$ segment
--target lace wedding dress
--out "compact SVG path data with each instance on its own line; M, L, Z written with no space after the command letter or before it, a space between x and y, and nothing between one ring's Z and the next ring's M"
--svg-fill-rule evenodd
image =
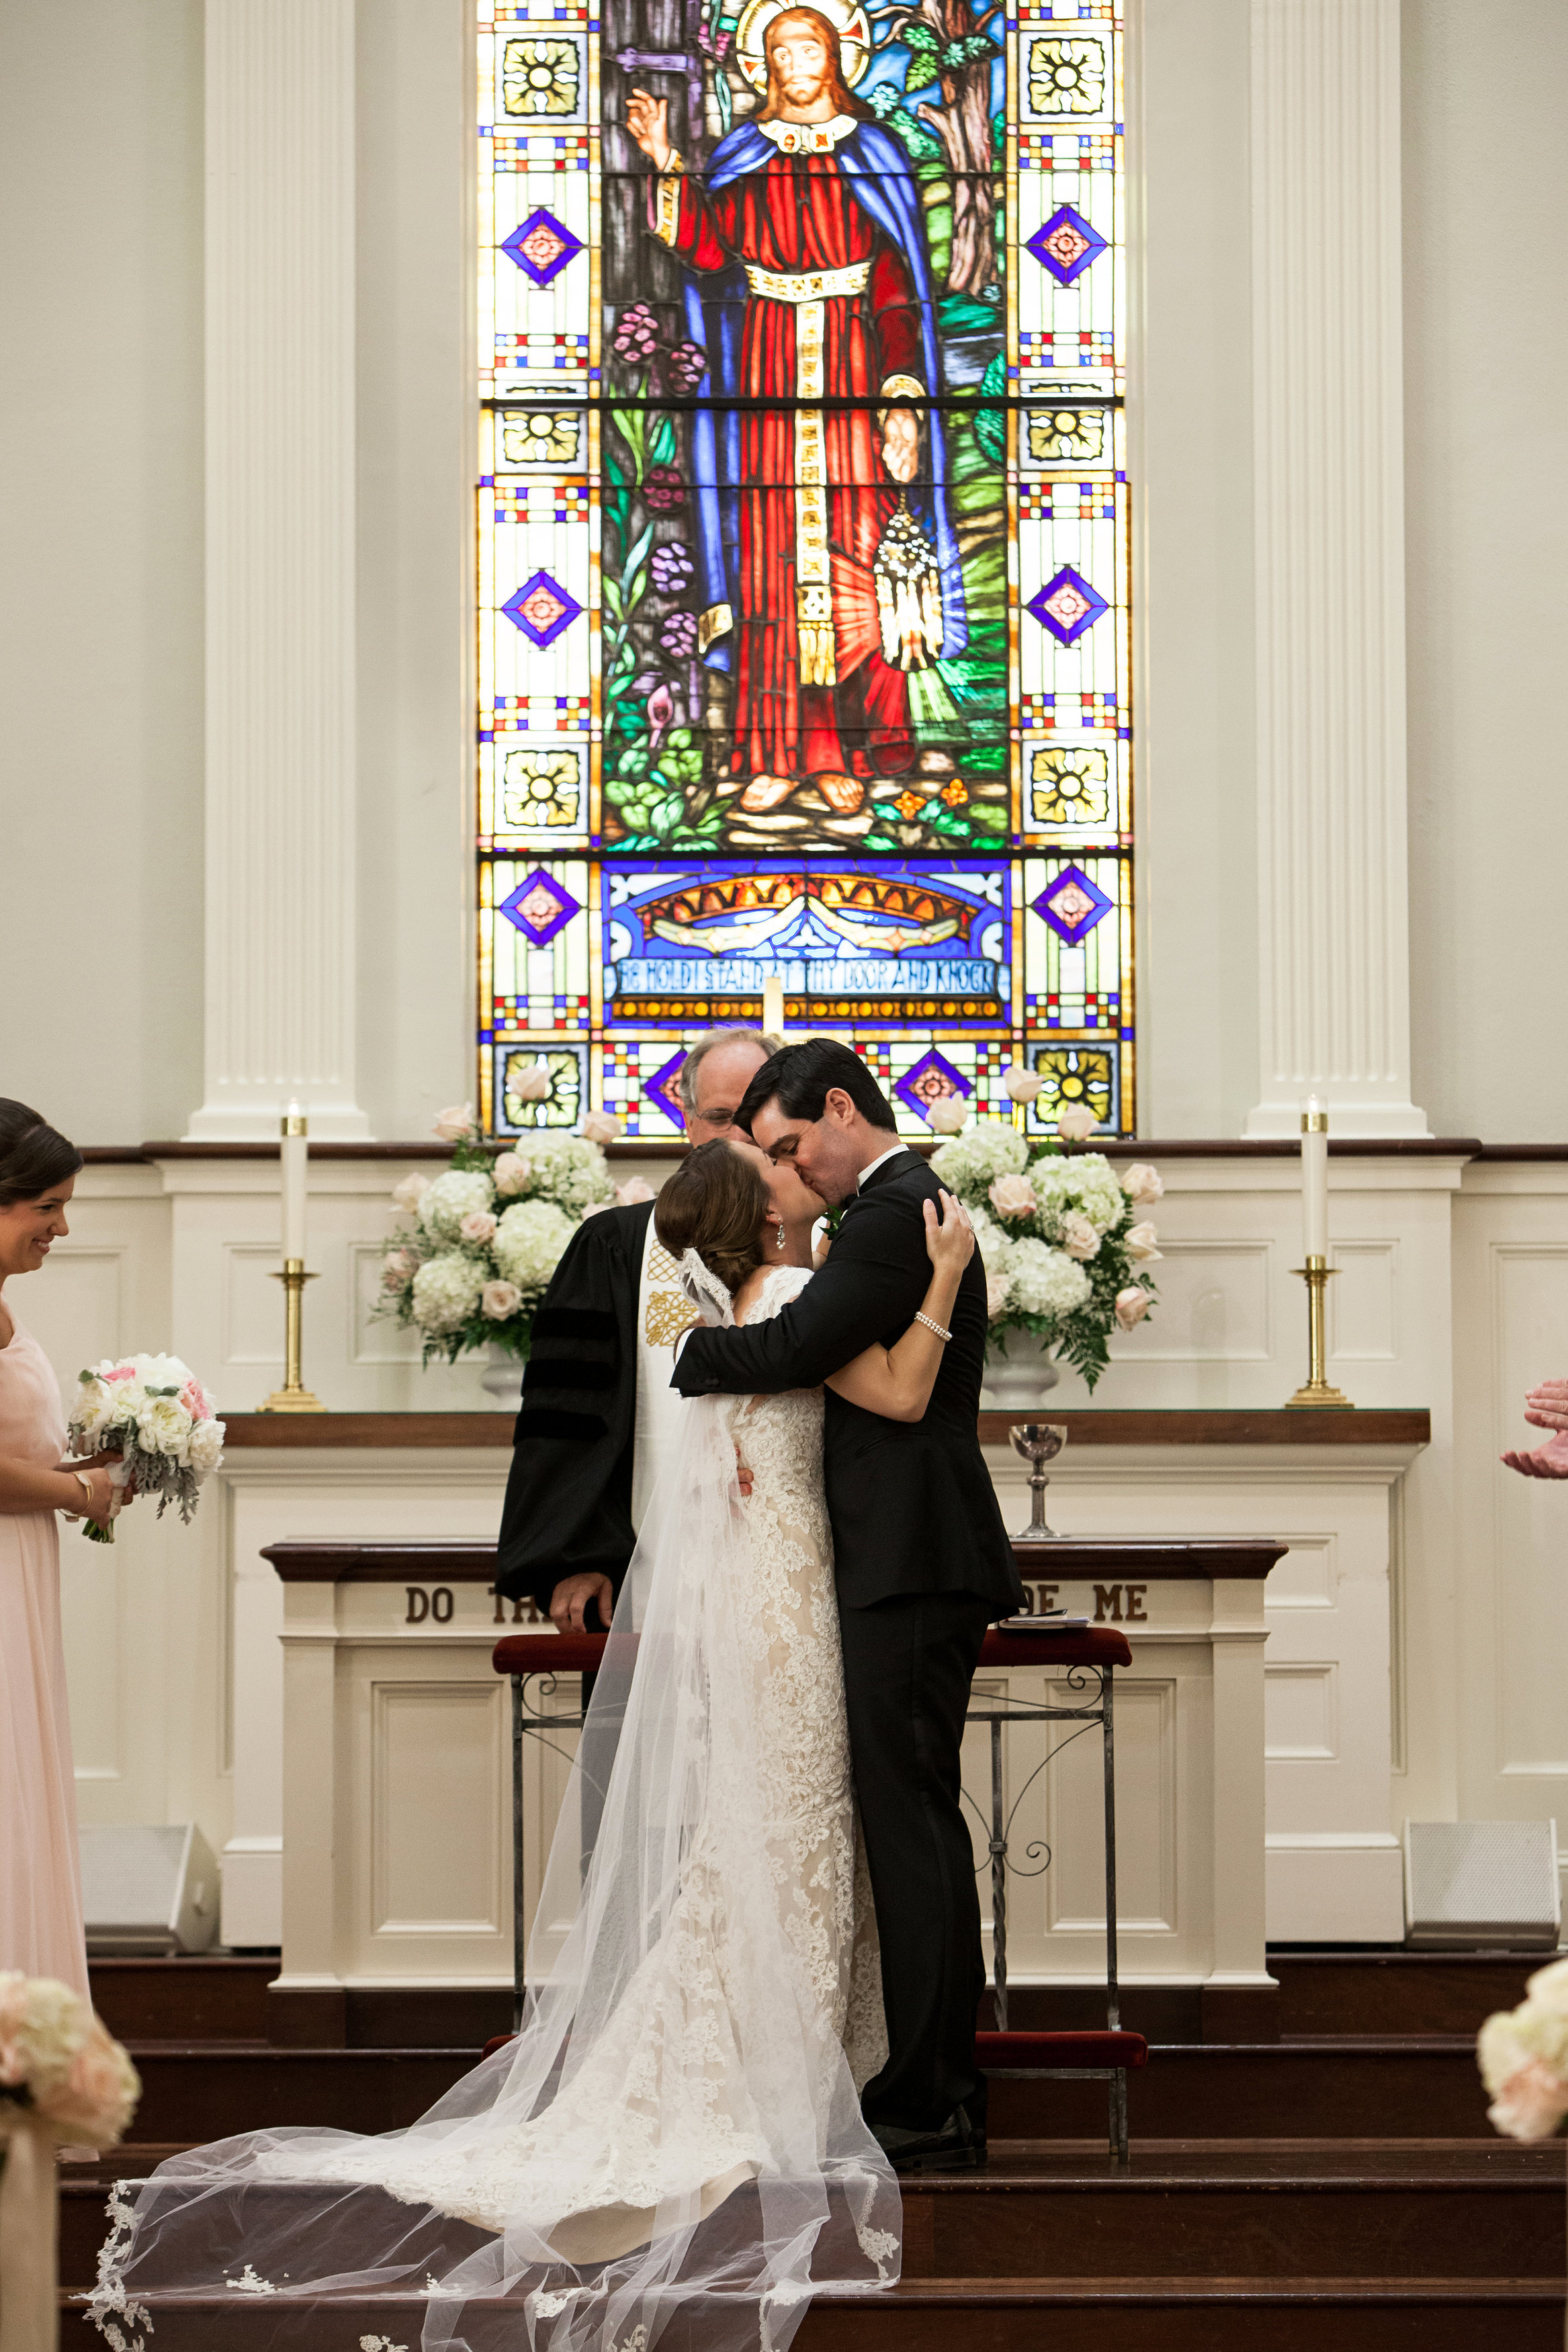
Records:
M884 2061L886 2045L870 1889L858 1856L821 1453L822 1396L816 1391L692 1402L678 1464L657 1495L619 1603L536 1915L525 2029L408 2130L374 2138L308 2129L256 2132L174 2158L117 2199L92 2313L116 2352L141 2352L152 2330L142 2296L204 2299L231 2291L384 2306L403 2326L410 2292L423 2294L426 2352L481 2352L526 2341L534 2352L650 2352L666 2324L699 2352L783 2351L815 2286L873 2290L897 2278L901 2211L894 2177L859 2115L858 2088ZM581 1788L612 1754L600 1828L583 1874ZM711 1320L730 1320L728 1296L690 1252L682 1276ZM810 1277L804 1269L770 1270L751 1318L775 1316ZM572 1918L558 1950L539 1922ZM738 1492L737 1454L752 1475L749 1500Z

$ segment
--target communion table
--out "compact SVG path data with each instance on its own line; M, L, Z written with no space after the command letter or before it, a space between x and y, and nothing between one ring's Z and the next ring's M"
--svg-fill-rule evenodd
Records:
M1272 1999L1263 1940L1390 1941L1403 1931L1391 1773L1391 1501L1429 1433L1426 1412L1059 1412L1069 1446L1052 1467L1047 1513L1071 1538L1019 1549L1035 1602L1123 1627L1134 1654L1118 1686L1117 1760L1124 1982L1163 2038L1267 2038ZM497 1631L532 1621L531 1608L495 1597L493 1544L508 1457L509 1415L235 1416L225 1471L234 1656L235 1827L225 1854L224 1940L232 1946L282 1944L283 1969L272 1996L277 2038L318 2042L357 2038L356 2017L408 1994L445 1998L465 2022L505 2012L511 1969L507 1688L489 1666ZM1007 1771L1021 1875L1009 1893L1010 1969L1019 2021L1040 2005L1068 2018L1104 1968L1098 1763L1091 1742L1009 1731ZM566 1788L574 1734L530 1747L525 1843L534 1878ZM983 1413L979 1431L1010 1528L1027 1520L1026 1468L1007 1444L1012 1415ZM988 1804L989 1761L982 1731L965 1769L978 1808ZM562 1678L560 1712L576 1713L578 1681Z

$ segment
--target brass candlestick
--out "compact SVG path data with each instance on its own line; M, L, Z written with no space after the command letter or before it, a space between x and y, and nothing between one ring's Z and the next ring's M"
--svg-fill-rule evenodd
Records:
M286 1375L283 1389L274 1391L258 1409L269 1412L316 1412L327 1410L316 1396L303 1387L301 1374L302 1307L304 1284L318 1276L306 1271L302 1259L287 1259L281 1271L270 1276L284 1284L286 1297Z
M1291 1270L1306 1281L1309 1316L1309 1379L1288 1401L1289 1408L1325 1407L1354 1410L1353 1401L1329 1383L1326 1377L1325 1303L1327 1280L1339 1270L1330 1266L1325 1256L1308 1255L1304 1266Z

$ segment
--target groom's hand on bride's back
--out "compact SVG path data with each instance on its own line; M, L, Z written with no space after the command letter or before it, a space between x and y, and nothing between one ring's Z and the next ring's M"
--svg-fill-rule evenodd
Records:
M610 1625L614 1591L610 1578L600 1572L580 1572L561 1580L554 1588L549 1612L551 1622L559 1633L608 1631ZM592 1622L589 1617L596 1611Z

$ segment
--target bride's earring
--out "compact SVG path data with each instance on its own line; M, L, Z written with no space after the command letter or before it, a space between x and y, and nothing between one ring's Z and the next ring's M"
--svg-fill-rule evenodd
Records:
M776 1249L781 1254L786 1246L786 1237L784 1226L781 1220L776 1228Z

